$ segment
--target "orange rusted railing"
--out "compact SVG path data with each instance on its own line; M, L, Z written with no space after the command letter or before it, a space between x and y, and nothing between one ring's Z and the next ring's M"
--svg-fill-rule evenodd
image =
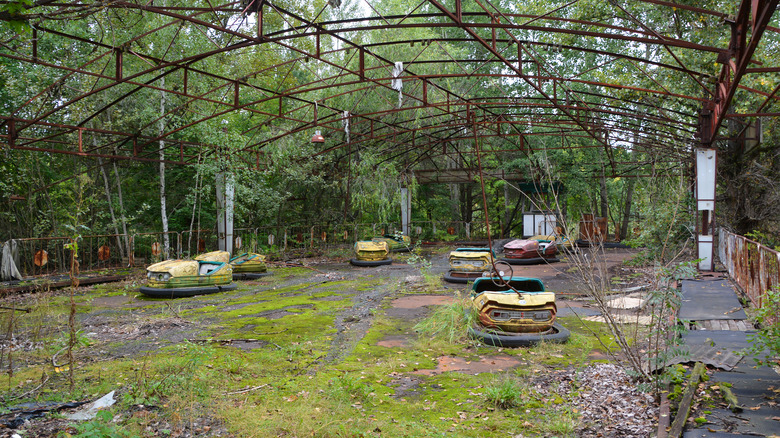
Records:
M729 274L745 293L755 307L762 307L765 294L767 290L780 285L780 253L760 243L730 232L721 228L719 235L719 257L721 262L726 268Z

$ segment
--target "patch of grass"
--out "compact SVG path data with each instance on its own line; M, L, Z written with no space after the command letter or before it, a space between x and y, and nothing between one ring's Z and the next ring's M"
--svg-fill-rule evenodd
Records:
M485 386L483 391L485 402L490 406L500 409L508 409L520 406L525 398L523 390L517 380L505 377L503 378L495 378Z
M120 425L112 422L113 415L110 411L104 410L98 412L95 419L81 423L75 424L75 434L63 433L57 436L72 438L132 438L141 436L122 428Z
M351 374L344 374L330 380L328 389L326 393L329 397L340 401L352 403L357 402L365 402L373 392L371 386L355 376Z
M447 344L466 344L468 341L468 329L473 324L476 319L476 314L469 298L458 295L453 303L437 306L431 315L413 327L419 333L419 342L423 347L440 342Z

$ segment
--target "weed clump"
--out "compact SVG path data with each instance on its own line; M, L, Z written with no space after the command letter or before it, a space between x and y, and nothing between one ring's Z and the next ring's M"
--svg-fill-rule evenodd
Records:
M424 342L428 340L432 341L437 340L450 344L459 344L466 343L468 338L468 329L476 320L476 313L471 305L471 299L458 296L453 303L438 306L430 316L414 326L414 330L420 335L420 339Z
M485 387L484 392L485 402L490 406L502 409L509 409L523 405L523 389L520 387L519 382L513 379L505 378L503 379L495 379L490 384Z

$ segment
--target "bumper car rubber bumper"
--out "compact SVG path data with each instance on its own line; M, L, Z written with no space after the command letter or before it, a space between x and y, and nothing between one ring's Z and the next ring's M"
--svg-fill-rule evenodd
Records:
M237 285L231 283L226 285L212 285L192 287L182 288L160 288L140 287L139 291L148 297L157 298L175 298L190 297L200 295L211 294L226 291L230 291L236 289Z
M528 265L559 262L559 259L554 257L550 258L537 257L531 258L508 258L504 257L504 258L499 259L499 261L508 263L512 265Z
M570 331L555 321L552 328L548 332L540 333L514 333L504 332L488 329L478 325L472 326L469 330L469 335L474 338L485 344L500 347L524 347L533 346L541 342L558 343L565 343L570 338Z
M483 272L462 272L450 270L443 276L443 280L453 283L459 283L464 284L477 278L483 276Z
M389 265L392 263L392 259L389 258L387 259L373 261L359 260L355 258L350 259L350 264L360 267L372 267L385 265Z
M240 280L247 280L256 279L271 275L271 272L253 273L249 272L235 273L235 271L232 275L232 279L235 281Z

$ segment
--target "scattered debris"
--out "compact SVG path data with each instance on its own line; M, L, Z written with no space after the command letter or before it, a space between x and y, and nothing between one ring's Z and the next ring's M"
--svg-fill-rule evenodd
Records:
M64 417L71 420L83 421L90 420L95 418L99 410L112 406L116 401L114 398L115 391L112 391L99 399L91 403L89 403L83 406L77 411L71 414L65 414Z
M623 296L616 298L611 299L606 302L606 306L613 309L640 309L644 307L646 301L641 294L631 294L629 295Z
M635 381L622 368L613 364L595 364L578 371L572 369L556 371L546 374L540 374L534 381L534 389L542 395L556 395L566 398L572 398L572 403L581 412L581 424L577 437L609 437L636 438L652 436L658 415L658 407L650 393L639 391Z
M612 319L616 322L622 324L629 324L650 325L652 321L652 317L647 315L634 315L612 314ZM605 317L601 315L595 316L590 316L583 318L588 321L598 322L605 323Z

